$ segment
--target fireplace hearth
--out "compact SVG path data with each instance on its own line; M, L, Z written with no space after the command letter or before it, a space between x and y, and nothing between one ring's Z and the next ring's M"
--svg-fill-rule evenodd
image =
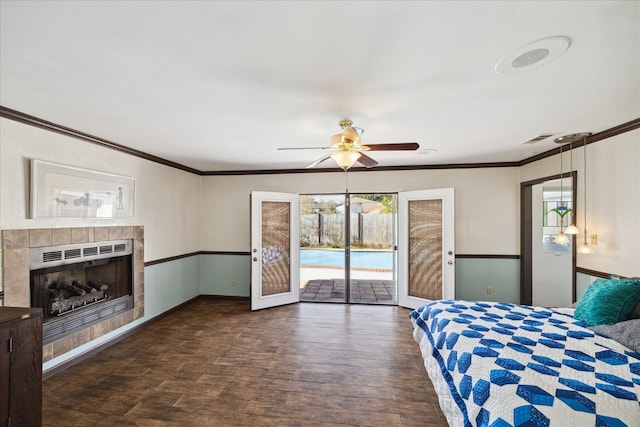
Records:
M44 314L43 339L45 343L59 339L78 330L122 312L129 310L133 307L132 272L132 240L118 240L90 243L30 248L30 276L31 306L43 308Z

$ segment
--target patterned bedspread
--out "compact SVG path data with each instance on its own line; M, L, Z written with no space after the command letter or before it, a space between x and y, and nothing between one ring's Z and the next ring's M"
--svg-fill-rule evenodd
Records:
M544 308L500 303L461 301L434 301L410 313L414 328L414 337L420 346L427 370L440 399L440 405L451 426L488 426L492 427L515 426L640 426L640 355L615 342L584 327L570 315Z

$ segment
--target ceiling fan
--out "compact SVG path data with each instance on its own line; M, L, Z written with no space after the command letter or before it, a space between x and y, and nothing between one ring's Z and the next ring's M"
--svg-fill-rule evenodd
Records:
M312 168L332 157L340 167L345 171L354 165L356 161L367 168L375 167L379 163L363 152L366 151L414 151L419 148L419 144L414 142L400 143L390 143L363 145L360 137L365 130L353 126L352 120L343 120L339 122L342 132L338 134L334 135L330 138L330 146L326 147L294 147L278 148L278 150L317 149L325 149L333 151L310 164L305 168Z

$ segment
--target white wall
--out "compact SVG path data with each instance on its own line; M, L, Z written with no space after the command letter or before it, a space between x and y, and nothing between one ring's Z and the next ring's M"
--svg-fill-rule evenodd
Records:
M350 192L390 192L455 187L456 237L456 252L460 254L519 254L519 223L520 219L519 204L519 168L484 168L476 169L398 171L386 172L382 171L350 172L348 176ZM345 192L345 177L342 172L331 173L259 175L237 176L203 176L202 191L202 233L201 250L220 251L250 251L249 221L250 217L249 204L251 191L267 191L323 194Z
M6 119L0 117L0 228L7 229L120 225L145 225L145 261L158 259L197 251L199 245L200 207L200 177L196 175L125 154L94 144ZM29 160L34 158L89 169L134 177L136 181L135 217L115 220L29 219Z
M577 267L629 277L640 277L640 129L587 145L587 232L597 234L598 242L593 255L577 254ZM534 179L558 174L560 169L560 159L558 155L521 167L521 181L529 181ZM583 233L584 225L584 217L583 148L574 150L573 161L574 170L578 170L577 201L577 226ZM564 163L565 167L569 164L569 154L565 153ZM582 239L579 235L578 244L582 243Z
M143 225L145 229L145 262L199 251L200 207L200 180L199 176L125 154L94 144L6 119L0 119L0 229L45 228L120 225ZM136 179L136 200L134 217L113 220L77 219L29 219L29 160L33 158L95 170L130 176ZM153 315L185 301L173 297L170 292L163 292L150 298L149 291L169 290L171 286L184 287L189 299L198 295L199 280L196 276L191 283L187 280L180 280L174 283L153 283L146 279L145 316L140 320L147 320Z
M121 225L143 225L145 229L145 262L195 252L199 250L200 208L200 177L196 175L118 152L101 146L6 119L0 118L0 229L13 229ZM136 201L134 217L114 220L29 219L29 162L32 158L133 177L136 179ZM188 258L170 263L160 264L145 268L145 313L143 317L103 336L47 362L42 366L45 371L93 349L174 307L199 295L199 260Z

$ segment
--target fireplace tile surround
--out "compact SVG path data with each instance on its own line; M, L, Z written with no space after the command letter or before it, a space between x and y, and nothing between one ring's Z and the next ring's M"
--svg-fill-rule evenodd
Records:
M49 361L86 343L121 327L143 316L144 312L144 226L109 226L103 227L54 228L2 230L2 281L5 306L30 307L30 289L29 252L30 248L36 247L127 239L133 239L133 285L134 305L132 309L87 327L43 346L43 362Z

